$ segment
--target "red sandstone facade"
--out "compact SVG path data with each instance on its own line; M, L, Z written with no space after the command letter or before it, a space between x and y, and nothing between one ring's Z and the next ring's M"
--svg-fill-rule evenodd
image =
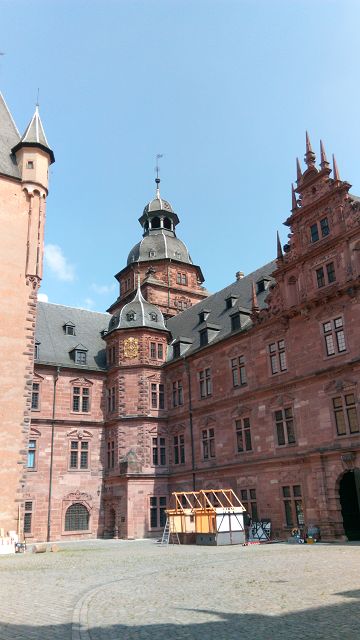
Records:
M239 322L231 320L231 330L222 335L220 325L200 322L187 343L170 318L179 310L175 303L180 290L191 307L175 318L186 326L186 317L215 313L211 295L207 311L198 267L166 256L152 261L139 257L117 275L122 288L118 299L110 308L112 315L131 310L137 275L145 298L169 317L167 330L148 326L120 326L103 334L108 364L101 370L78 366L36 364L34 382L38 405L32 414L27 485L27 537L35 540L106 536L129 538L159 536L171 492L205 488L233 488L255 519L270 518L274 538L286 538L293 527L319 526L323 538L360 537L359 495L360 451L359 421L360 339L360 200L349 194L350 184L341 180L335 162L332 175L322 146L320 168L315 167L315 157L307 138L304 173L298 164L297 188L293 193L292 212L285 224L290 228L289 242L282 251L280 243L272 277L262 277L249 305L234 306ZM249 285L252 275L238 283L238 294ZM185 346L180 355L173 345L177 340ZM226 303L227 289L223 301L224 312L230 305ZM193 337L200 332L199 346Z

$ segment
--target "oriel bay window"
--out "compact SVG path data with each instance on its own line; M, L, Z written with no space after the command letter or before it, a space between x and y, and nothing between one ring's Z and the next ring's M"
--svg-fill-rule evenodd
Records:
M294 426L293 413L291 406L283 409L275 411L274 415L276 428L277 444L281 446L289 444L294 444L296 441Z
M73 470L85 470L89 468L89 442L80 440L72 440L70 443L70 463L69 467Z
M166 507L167 501L165 496L150 496L150 528L153 529L164 528L166 521Z
M237 452L251 451L252 449L251 437L250 422L250 418L245 418L236 420L236 432Z
M174 464L184 464L185 462L185 451L184 434L174 436L174 437L173 443L174 441Z
M72 411L75 412L86 413L90 411L90 388L86 387L74 386L73 388L72 407Z
M359 432L359 425L356 407L355 396L353 393L349 393L333 398L332 401L337 433L338 436L357 433Z
M302 498L301 485L294 485L292 486L283 486L282 489L285 517L286 527L302 527L304 524L304 515Z
M166 466L166 439L163 437L152 437L152 462L154 466Z
M215 458L215 439L214 428L202 429L202 455L204 460Z

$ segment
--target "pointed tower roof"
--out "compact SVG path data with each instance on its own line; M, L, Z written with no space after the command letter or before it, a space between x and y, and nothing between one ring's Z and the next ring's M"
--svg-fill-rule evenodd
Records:
M50 157L50 163L51 165L55 160L54 154L49 145L46 137L40 116L38 104L36 106L34 114L19 143L13 147L13 152L15 152L22 147L26 146L29 147L37 147L47 152Z
M333 177L334 181L340 181L340 176L338 167L336 159L334 153L332 157L333 159Z
M118 329L132 329L142 327L147 327L152 329L167 330L165 324L163 315L159 308L152 304L146 301L141 292L140 277L138 275L138 282L137 291L135 297L121 309L120 313L118 312L111 318L109 326L109 332Z
M0 173L15 178L20 178L20 175L15 156L12 152L12 148L20 141L20 135L14 121L3 97L0 91Z
M314 152L313 151L311 144L310 138L308 133L306 130L306 151L304 160L308 167L309 168L314 166L315 164L316 157Z
M298 204L297 202L295 190L293 185L293 183L291 187L292 199L292 211L296 210L298 208Z
M277 232L277 259L279 260L283 260L283 253L281 244L278 230Z
M325 149L322 140L320 140L320 149L321 161L320 165L322 169L328 169L329 167L329 163L327 159Z
M301 167L300 163L299 158L296 158L297 177L297 184L299 185L300 181L301 183L302 175Z

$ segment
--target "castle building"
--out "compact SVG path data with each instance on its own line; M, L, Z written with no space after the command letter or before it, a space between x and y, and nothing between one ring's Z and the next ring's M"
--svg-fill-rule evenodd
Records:
M282 248L278 238L276 260L245 276L239 271L231 285L211 296L204 288L202 270L192 262L186 245L176 236L179 219L170 204L161 197L158 178L155 197L145 208L139 220L144 236L130 251L126 266L116 274L120 294L105 314L41 302L37 307L31 422L28 444L23 523L25 536L30 540L106 537L131 538L159 536L165 524L165 512L172 492L214 488L233 488L254 520L270 519L274 538L286 538L292 529L319 526L323 539L360 539L360 444L359 419L360 338L359 334L360 270L360 198L349 193L350 185L341 178L334 158L332 171L321 143L319 166L307 135L304 171L298 161L296 189L292 188L292 210L285 223L290 230L288 243Z

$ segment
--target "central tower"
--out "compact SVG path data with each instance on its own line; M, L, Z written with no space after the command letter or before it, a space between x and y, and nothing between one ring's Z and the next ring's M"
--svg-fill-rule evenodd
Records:
M208 293L202 286L204 279L201 269L193 263L186 245L177 237L175 230L179 220L170 203L162 198L160 194L160 179L156 178L156 191L155 198L146 205L142 215L139 220L143 230L143 238L131 249L127 261L127 266L115 275L120 285L120 293L115 303L107 310L111 313L118 311L133 297L137 286L138 276L140 276L142 290L147 301L159 307L165 318L171 317L207 297Z

